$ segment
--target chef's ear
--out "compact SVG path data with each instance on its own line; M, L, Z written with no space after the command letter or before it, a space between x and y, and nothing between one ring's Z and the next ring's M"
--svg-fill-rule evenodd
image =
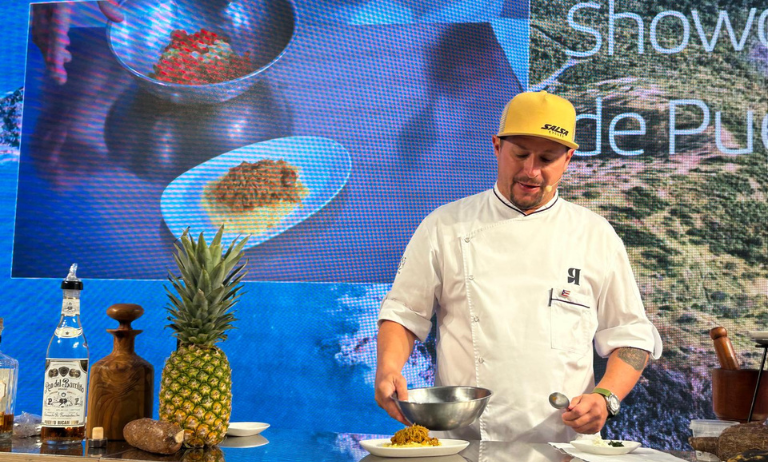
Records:
M573 148L569 148L566 152L566 158L564 170L567 168L575 152L575 149Z
M501 138L496 135L492 135L492 141L494 148L494 153L497 158L498 158L500 153L502 141L503 141L502 138Z

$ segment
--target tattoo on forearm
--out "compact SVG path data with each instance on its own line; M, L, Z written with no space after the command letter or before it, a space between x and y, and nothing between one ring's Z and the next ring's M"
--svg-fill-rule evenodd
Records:
M648 358L648 354L646 351L635 348L626 347L622 348L619 348L617 354L618 358L631 366L638 371L642 371L646 364Z

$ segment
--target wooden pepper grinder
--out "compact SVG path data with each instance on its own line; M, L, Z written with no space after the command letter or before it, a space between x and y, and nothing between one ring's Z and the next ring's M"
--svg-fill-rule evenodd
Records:
M104 427L104 438L110 440L124 440L123 428L128 422L145 417L152 418L153 400L154 370L151 364L134 353L134 338L143 331L131 329L131 323L143 315L144 311L141 306L133 304L115 304L107 309L107 315L120 323L118 328L106 330L114 336L113 350L111 354L92 365L89 390L87 426L86 431L87 438L92 438L92 430L97 427Z

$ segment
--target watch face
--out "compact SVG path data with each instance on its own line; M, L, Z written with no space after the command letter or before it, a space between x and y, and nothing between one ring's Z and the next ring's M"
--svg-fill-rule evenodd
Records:
M619 412L620 404L618 398L614 395L612 394L606 398L608 410L611 415L615 415Z

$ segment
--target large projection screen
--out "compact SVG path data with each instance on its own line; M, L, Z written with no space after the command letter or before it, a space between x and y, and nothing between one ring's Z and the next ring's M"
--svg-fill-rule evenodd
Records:
M45 351L60 312L60 281L74 261L84 282L82 317L93 362L104 357L112 348L106 309L114 303L138 303L146 310L138 322L137 352L154 365L157 378L175 343L166 324L165 276L174 269L173 246L185 228L212 237L222 217L205 201L212 185L242 162L284 161L294 168L303 187L299 201L257 217L247 226L231 225L227 239L248 233L246 293L237 307L236 329L222 346L233 366L233 420L263 421L279 427L348 433L331 444L343 451L359 433L387 434L401 428L373 402L377 310L396 272L405 245L422 219L440 205L493 187L497 171L491 140L504 104L522 90L545 90L571 99L578 110L577 151L560 186L560 196L607 217L625 243L648 315L664 339L664 356L650 364L604 436L636 440L659 449L688 449L689 420L713 418L710 369L717 365L709 329L726 326L743 367L758 367L762 356L748 332L768 330L768 97L768 2L612 0L579 1L515 0L351 0L125 1L123 22L109 23L96 2L21 3L5 0L2 32L6 45L0 61L2 132L0 136L0 232L4 328L2 350L22 362L16 411L40 414ZM215 83L184 90L146 78L176 28L195 33L202 28L218 33L257 70L232 86ZM435 336L419 344L404 371L412 387L433 384ZM58 38L71 56L61 72L52 72L48 44Z

